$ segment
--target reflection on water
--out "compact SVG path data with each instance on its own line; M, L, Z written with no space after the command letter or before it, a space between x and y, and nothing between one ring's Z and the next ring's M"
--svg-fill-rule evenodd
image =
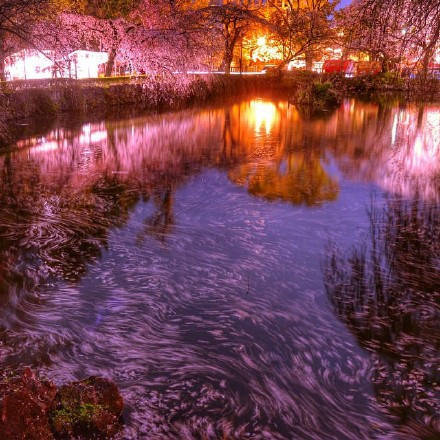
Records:
M251 194L271 200L280 200L289 201L295 204L305 204L312 206L323 202L336 200L338 195L338 183L328 175L321 163L320 158L313 153L299 152L289 152L277 161L262 161L258 163L247 163L236 167L229 174L230 179L236 184L245 185Z
M359 109L355 102L345 104L348 109L342 116L333 128L336 132L338 141L335 152L339 158L341 167L348 177L374 182L385 190L389 192L407 197L414 197L417 193L424 199L438 200L438 195L440 168L440 110L438 106L418 107L414 105L402 107L380 107L372 105ZM351 115L356 115L352 120L350 130L345 128Z
M247 119L253 122L257 134L263 131L268 134L272 131L274 123L277 117L277 109L275 105L271 102L264 101L260 100L252 100L249 105L249 110L247 113Z
M251 100L221 107L85 125L77 129L60 128L43 136L22 140L15 151L0 156L0 358L4 367L33 366L59 382L97 373L118 381L128 405L124 438L242 438L309 439L434 438L439 430L439 303L439 242L440 108L436 106L381 106L349 100L325 119L304 120L294 107L282 101ZM336 245L327 258L329 240Z
M423 438L438 438L440 431L440 307L440 207L416 201L410 202L390 200L381 213L374 205L370 214L371 228L371 245L358 247L346 257L335 250L330 256L326 266L326 287L337 314L357 338L361 345L373 353L374 365L372 379L379 402L398 416L402 424L402 433Z

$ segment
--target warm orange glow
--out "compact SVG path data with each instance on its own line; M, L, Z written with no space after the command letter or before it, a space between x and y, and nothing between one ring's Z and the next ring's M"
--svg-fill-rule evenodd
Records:
M267 37L265 36L259 36L256 40L255 44L256 48L252 52L252 60L255 62L267 62L273 60L282 60L282 54L278 47L274 46L275 45L268 44Z
M259 100L255 100L250 102L250 111L249 118L254 121L255 127L255 131L258 133L264 130L267 134L271 131L275 121L277 114L277 110L275 106L272 102L267 102Z

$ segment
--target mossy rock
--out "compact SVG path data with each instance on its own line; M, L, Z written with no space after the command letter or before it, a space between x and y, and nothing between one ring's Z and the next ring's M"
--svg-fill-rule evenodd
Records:
M112 438L121 428L121 417L123 406L123 401L116 386L111 382L105 379L96 377L91 378L60 387L53 403L50 415L52 430L56 438L61 439L79 438L106 439Z
M25 369L22 375L12 371L5 371L0 374L0 410L1 414L0 423L0 439L5 440L28 439L37 440L49 440L54 439L49 423L48 412L54 398L56 391L56 386L51 382L42 380L35 376L29 369Z

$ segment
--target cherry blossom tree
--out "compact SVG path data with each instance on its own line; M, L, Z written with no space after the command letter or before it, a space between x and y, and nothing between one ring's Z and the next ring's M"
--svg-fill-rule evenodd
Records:
M403 59L409 60L426 75L429 65L440 42L440 0L358 0L340 14L339 22L344 31L344 43L347 48L361 50L369 53L373 58L381 61L384 69L396 68Z
M102 39L106 44L109 55L109 58L106 67L105 75L110 76L112 72L119 47L122 41L121 28L121 21L126 18L142 3L141 0L87 0L83 7L84 11L89 15L105 21L105 38Z
M47 16L51 10L51 2L48 0L2 0L0 3L0 80L5 80L4 63L6 57L18 49L24 46L35 46L32 36L32 30L35 23Z
M155 72L160 71L175 72L199 67L209 48L206 43L206 30L200 25L199 16L194 10L183 10L177 2L162 0L143 0L137 9L133 11L126 23L125 32L122 45L123 51L122 56L130 58L135 65L143 70Z
M105 75L110 76L115 61L125 64L129 63L137 72L170 74L198 67L203 64L210 47L206 40L207 31L200 26L199 18L194 11L181 9L177 3L164 0L140 0L128 3L122 0L118 0L120 7L119 12L113 14L105 9L109 5L104 5L102 10L91 8L89 4L70 7L66 9L57 17L42 25L47 38L51 39L50 47L56 49L59 54L67 54L73 50L83 49L106 51L110 54Z

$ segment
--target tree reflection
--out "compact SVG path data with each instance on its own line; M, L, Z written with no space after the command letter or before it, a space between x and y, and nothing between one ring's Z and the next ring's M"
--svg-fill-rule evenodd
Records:
M145 221L145 229L141 232L162 240L170 231L175 219L172 212L174 190L189 176L199 171L203 165L213 162L218 151L209 149L220 140L218 120L213 123L203 113L170 115L158 120L142 118L127 121L101 124L87 124L76 130L56 130L43 137L30 138L19 143L21 150L0 156L0 290L5 293L14 287L32 290L42 281L52 276L73 282L78 281L85 273L89 264L101 256L102 250L106 248L111 230L126 224L138 202L152 200L158 210Z
M170 232L174 223L173 204L174 200L173 190L170 186L163 189L154 191L153 200L156 210L154 213L145 220L145 227L142 232L138 237L138 245L142 242L145 236L149 235L160 240L160 241L164 242L166 237Z
M163 241L178 221L173 211L175 193L188 177L199 173L206 167L217 167L225 171L230 180L263 200L275 200L312 206L336 200L339 194L339 183L326 169L327 158L334 159L345 176L374 182L395 193L412 195L417 187L422 200L431 200L438 195L436 180L440 174L439 166L440 111L437 107L387 106L348 100L328 119L304 120L295 108L284 101L254 99L218 108L196 109L178 113L83 125L68 129L59 128L43 136L30 137L17 143L21 150L0 157L0 257L0 287L5 290L13 273L17 273L17 279L37 283L39 278L54 274L72 281L77 281L106 246L111 229L125 224L140 200L150 200L157 210L145 220L138 234L140 246L147 235Z
M440 208L416 200L412 202L389 200L382 213L375 208L370 211L371 229L371 243L353 250L347 259L334 250L327 261L325 273L326 289L337 314L357 338L363 347L375 354L374 370L372 379L379 402L399 417L403 432L418 438L438 438L440 432Z
M293 204L318 205L326 201L336 200L339 192L338 182L329 176L323 165L323 152L316 147L320 134L319 128L325 125L324 121L304 122L295 107L282 102L277 103L261 100L253 100L243 105L234 107L226 112L224 138L224 150L231 154L227 163L238 163L238 165L229 168L228 176L232 182L241 186L245 186L250 194L269 200L277 200L289 202Z
M304 204L308 206L318 205L326 201L332 201L337 199L339 191L338 183L327 174L323 167L319 156L313 152L291 152L277 161L243 164L230 171L229 176L233 182L247 187L250 194L270 200L278 200L285 201L295 204Z
M420 106L413 104L398 105L386 104L366 104L347 100L329 121L321 137L322 141L331 149L342 172L351 179L373 182L391 193L412 197L416 195L425 200L439 200L438 181L440 174L440 109L438 105Z

